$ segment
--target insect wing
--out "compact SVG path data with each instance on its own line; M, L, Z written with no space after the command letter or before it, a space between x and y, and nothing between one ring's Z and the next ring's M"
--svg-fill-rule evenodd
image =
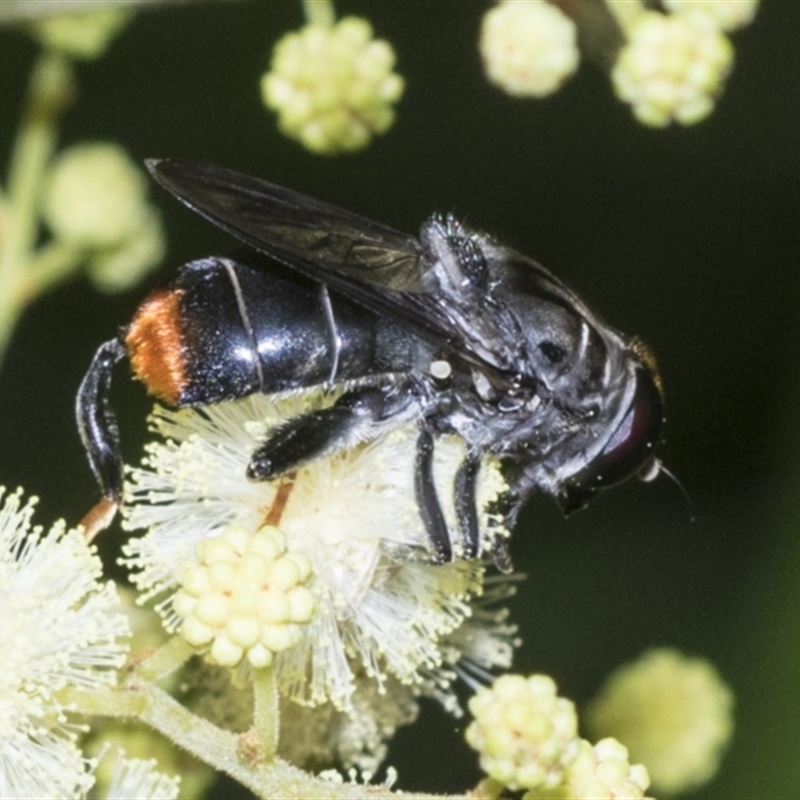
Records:
M461 337L441 310L420 241L414 237L302 194L238 172L200 162L167 159L147 161L147 166L156 180L191 209L251 247L319 282L323 282L371 310L403 322L426 338L458 348Z

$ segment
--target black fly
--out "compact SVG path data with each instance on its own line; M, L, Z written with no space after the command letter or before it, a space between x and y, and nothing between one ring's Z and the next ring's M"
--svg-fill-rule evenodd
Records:
M338 384L345 390L333 406L290 419L253 452L246 474L253 480L272 480L317 457L377 436L400 424L415 420L418 428L415 482L417 501L436 562L482 556L476 505L476 485L482 457L497 455L511 487L505 512L510 525L527 497L536 490L553 495L566 514L583 506L599 491L631 476L654 477L660 467L654 453L663 425L663 393L654 360L644 345L603 325L573 292L536 262L462 226L453 218L434 216L424 223L416 238L290 190L216 166L177 160L148 161L154 179L189 207L257 252L242 261L212 256L182 266L172 282L146 299L127 328L99 349L76 397L81 436L105 498L104 511L114 513L121 499L123 476L116 422L108 399L113 363L128 355L133 371L156 397L173 406L201 406L247 395ZM466 443L467 454L456 475L453 488L461 542L454 548L432 477L436 438L455 433ZM492 547L498 566L509 567L502 542Z

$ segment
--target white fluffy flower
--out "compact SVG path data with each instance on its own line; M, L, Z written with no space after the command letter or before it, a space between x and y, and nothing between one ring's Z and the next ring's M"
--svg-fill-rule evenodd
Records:
M115 682L116 669L124 663L126 647L118 640L129 633L127 620L118 610L119 600L112 584L100 584L101 562L78 530L66 530L63 523L56 523L47 534L30 524L35 500L22 504L20 491L7 496L0 512L0 642L3 652L3 668L0 672L0 797L67 797L88 789L93 782L88 763L74 743L80 727L69 723L57 693L64 688L92 689Z
M139 800L177 800L180 788L180 778L176 776L168 776L156 770L157 762L153 759L145 759L127 758L123 756L116 761L114 772L105 795L106 800L128 800L132 798Z
M132 579L147 598L158 596L167 627L174 630L180 622L172 604L184 569L197 563L197 544L234 524L255 532L265 523L279 527L290 553L301 553L310 562L313 579L308 585L317 609L298 642L275 654L273 664L282 694L304 704L332 703L348 709L357 670L362 670L380 685L388 674L404 682L419 685L444 662L443 641L472 615L472 600L482 592L485 565L478 561L460 561L438 566L430 563L430 544L414 498L415 427L401 428L380 439L317 460L297 470L293 478L261 483L247 481L244 474L251 454L269 429L313 404L324 402L321 393L275 401L260 395L199 410L157 411L152 422L165 441L150 444L143 468L133 470L127 492L126 527L148 529L147 535L128 544L126 563L135 570ZM454 476L464 454L464 444L454 438L437 441L435 475L446 518L456 530L452 494ZM492 461L483 464L478 488L483 541L508 533L485 509L505 487Z

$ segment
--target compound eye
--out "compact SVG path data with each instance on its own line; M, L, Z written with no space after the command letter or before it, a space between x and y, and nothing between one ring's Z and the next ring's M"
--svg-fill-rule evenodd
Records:
M621 422L601 452L582 470L569 478L559 503L566 514L586 505L594 494L603 489L623 481L641 470L653 457L653 451L660 439L663 426L663 398L654 374L649 368L642 366L636 372L637 383L633 399Z

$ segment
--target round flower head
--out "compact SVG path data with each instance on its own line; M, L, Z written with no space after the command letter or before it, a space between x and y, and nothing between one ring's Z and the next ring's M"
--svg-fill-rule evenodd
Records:
M636 662L622 667L613 673L587 712L587 721L596 736L612 735L625 742L635 760L645 764L657 789L671 795L685 792L707 781L716 773L723 753L733 733L732 693L709 663L701 659L687 657L671 649L651 650Z
M115 246L132 235L139 227L146 210L147 181L143 172L131 160L122 148L112 143L90 143L73 146L61 153L52 169L45 191L43 209L45 219L55 236L86 247L106 248Z
M138 280L142 273L154 267L163 256L164 238L159 215L147 202L147 181L143 172L118 145L110 143L80 144L64 151L55 162L44 190L43 215L55 238L86 251L89 275L101 289L108 291L122 290Z
M302 553L287 554L285 538L277 528L265 526L253 533L243 527L230 525L220 537L203 539L197 546L198 564L187 568L180 578L181 589L173 599L173 609L183 619L182 634L193 646L210 646L210 660L222 666L234 667L245 657L253 667L269 667L275 654L294 645L302 638L301 625L310 621L315 611L315 598L304 585L311 577L311 564Z
M563 784L565 769L578 754L577 717L572 701L557 696L555 683L546 675L533 675L527 678L517 675L503 675L489 688L481 688L469 702L469 708L475 718L466 731L467 742L480 753L480 765L490 777L513 790L526 789L551 790Z
M480 50L486 74L490 81L509 94L522 97L543 97L556 91L577 68L579 61L575 24L558 8L544 0L505 0L484 15L481 29Z
M112 584L100 584L101 563L78 530L68 530L59 522L45 535L39 526L31 527L34 499L23 505L19 491L6 497L0 512L0 638L4 655L0 681L0 797L67 797L89 788L94 780L88 771L89 763L74 744L80 728L67 722L65 706L55 696L63 688L91 689L114 683L117 669L125 662L126 647L118 640L129 633L126 619L118 610L119 601Z
M388 42L373 39L372 29L366 19L347 17L331 27L311 24L297 32L287 34L275 47L270 70L262 79L262 95L265 105L279 114L279 127L286 135L299 141L311 151L323 154L360 150L367 145L373 134L383 133L390 128L394 120L393 105L401 98L404 80L392 71L396 58Z
M388 673L408 683L421 683L427 670L437 669L443 662L442 639L459 627L472 614L471 599L481 593L484 568L477 560L434 565L414 494L415 425L395 430L379 439L312 461L285 478L270 482L250 482L245 477L249 457L273 426L302 411L330 399L317 394L274 401L260 395L199 410L157 411L153 422L166 441L150 444L143 468L132 471L128 492L127 528L148 528L148 534L126 546L127 564L136 570L131 579L149 597L162 596L159 608L169 629L176 630L186 609L186 583L193 584L199 553L202 540L224 538L230 525L236 526L235 537L253 536L265 523L279 529L277 536L285 545L287 559L296 561L296 585L312 595L314 612L306 601L297 604L305 613L289 622L293 632L283 647L269 648L280 689L285 696L307 704L330 702L347 708L354 686L354 662L380 685ZM453 479L465 452L459 440L437 441L435 474L446 516L456 530L452 493ZM483 510L504 486L496 467L489 462L483 466L478 500ZM506 531L485 511L480 516L485 540Z
M606 738L593 746L586 740L580 740L577 756L565 772L564 784L560 789L561 794L547 795L548 800L557 800L560 796L566 800L613 800L625 798L625 800L648 800L645 793L649 785L649 777L646 769L640 764L630 765L627 749L614 739ZM534 791L524 796L524 800L544 800L544 796Z
M628 43L622 48L612 72L612 80L617 96L631 105L635 116L643 124L655 127L667 126L672 120L686 125L698 122L710 113L732 65L733 50L729 41L719 29L705 18L693 15L666 15L656 12L644 12L633 25Z
M687 14L697 15L705 18L722 30L727 31L732 31L749 25L754 17L760 0L662 0L664 6L668 11L679 14Z

